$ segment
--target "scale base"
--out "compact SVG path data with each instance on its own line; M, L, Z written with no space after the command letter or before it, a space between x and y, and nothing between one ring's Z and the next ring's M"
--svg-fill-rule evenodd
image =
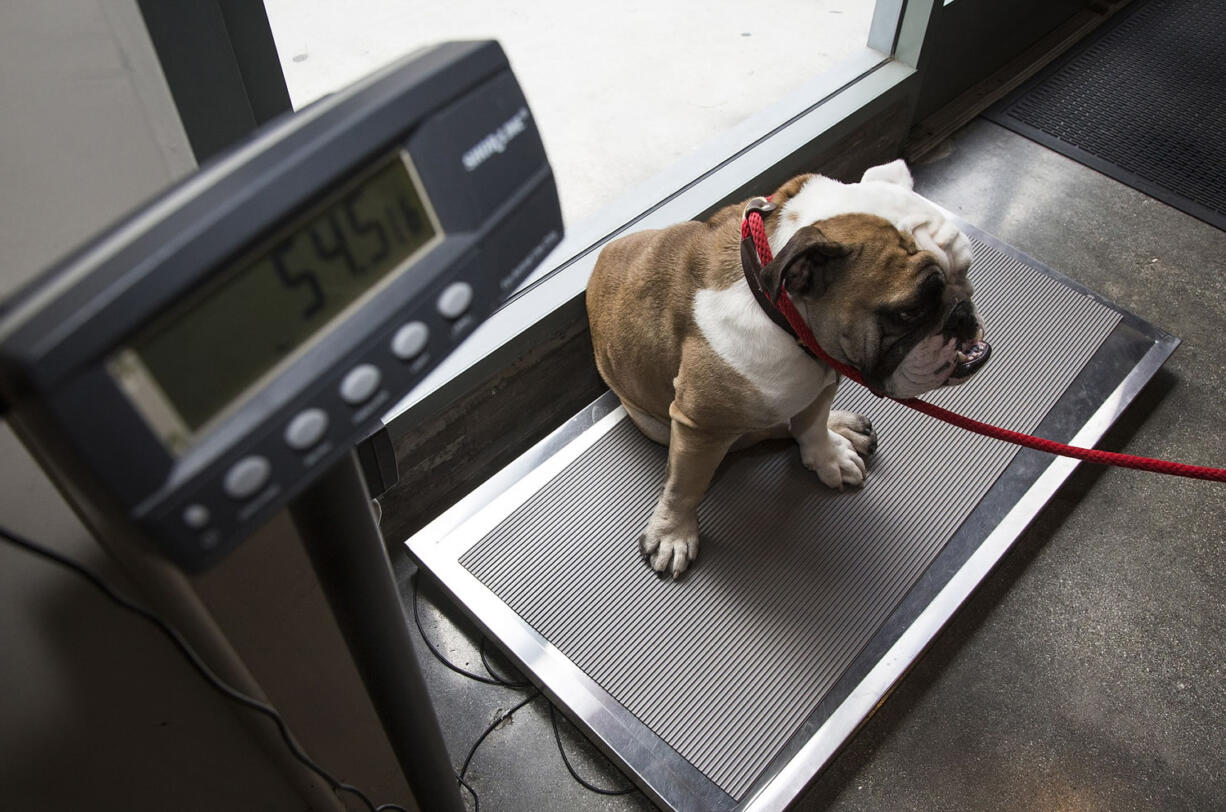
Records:
M639 434L609 393L407 542L408 549L477 623L662 807L680 809L782 808L801 790L873 709L1076 465L961 432L847 384L836 405L869 415L882 438L864 490L835 494L803 467L793 443L766 444L728 456L700 509L701 552L690 572L679 582L657 578L638 558L637 539L662 485L665 451ZM977 304L999 355L967 386L931 394L928 399L989 422L1083 445L1094 443L1174 350L1177 341L964 223L975 245Z

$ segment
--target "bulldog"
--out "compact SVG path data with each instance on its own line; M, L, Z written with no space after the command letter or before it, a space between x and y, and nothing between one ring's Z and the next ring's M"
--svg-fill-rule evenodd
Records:
M638 428L650 439L669 446L664 488L640 538L641 554L655 572L679 578L696 558L699 545L697 507L722 459L730 451L769 438L793 436L804 464L830 488L862 487L866 474L865 458L876 450L877 436L867 417L831 408L840 376L801 349L795 338L770 318L752 292L740 263L740 230L745 204L727 206L704 222L693 221L622 237L602 249L585 295L597 368ZM773 193L764 224L774 258L761 269L761 285L770 292L785 289L824 352L858 370L873 390L901 399L971 379L989 355L967 277L972 252L966 236L936 207L913 191L911 175L902 160L867 170L859 183L845 184L816 174L795 177Z

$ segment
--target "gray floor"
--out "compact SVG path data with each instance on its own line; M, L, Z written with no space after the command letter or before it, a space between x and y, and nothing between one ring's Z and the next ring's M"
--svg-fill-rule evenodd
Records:
M1226 804L1226 684L1226 486L1134 472L1081 467L883 705L796 805L802 809L1214 809ZM997 127L977 120L916 172L918 190L994 235L1183 339L1182 348L1099 446L1209 465L1226 463L1226 442L1217 424L1226 353L1226 234ZM604 798L574 783L559 758L544 699L537 699L491 735L474 758L468 774L486 809L650 809L640 794ZM482 685L449 672L422 651L454 761L458 765L487 724L524 696L525 691ZM426 590L422 604L424 629L457 663L481 672L476 634ZM563 741L583 775L606 787L623 786L625 781L564 724Z
M1226 803L1226 673L1226 486L1084 465L1057 495L888 700L797 806L806 809L1221 809ZM1226 446L1220 420L1226 351L1226 234L994 125L978 120L952 140L946 156L916 170L919 191L1020 249L1183 339L1182 347L1099 447L1210 465L1226 464Z

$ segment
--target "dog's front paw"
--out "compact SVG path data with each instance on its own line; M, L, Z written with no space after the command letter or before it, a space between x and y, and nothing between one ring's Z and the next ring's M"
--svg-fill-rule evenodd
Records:
M874 454L878 444L878 438L871 421L862 415L843 410L835 410L830 413L828 424L830 430L844 437L851 442L857 453L864 457Z
M675 579L680 578L698 554L698 530L696 517L681 519L660 518L658 513L653 515L639 541L641 555L654 571L661 575L670 574Z
M838 433L828 430L826 437L822 440L801 446L801 457L805 466L814 471L822 482L829 487L841 490L848 485L857 487L862 486L865 480L866 468L864 461L850 440Z

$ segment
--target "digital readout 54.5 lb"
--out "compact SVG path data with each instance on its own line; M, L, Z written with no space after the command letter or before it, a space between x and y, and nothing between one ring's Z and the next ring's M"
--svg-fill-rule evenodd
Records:
M191 571L217 560L373 429L380 417L505 298L561 237L561 219L553 177L529 109L498 44L449 43L420 52L333 96L279 119L138 211L17 293L0 312L0 390L12 409L11 422L79 505L136 525L169 557Z

